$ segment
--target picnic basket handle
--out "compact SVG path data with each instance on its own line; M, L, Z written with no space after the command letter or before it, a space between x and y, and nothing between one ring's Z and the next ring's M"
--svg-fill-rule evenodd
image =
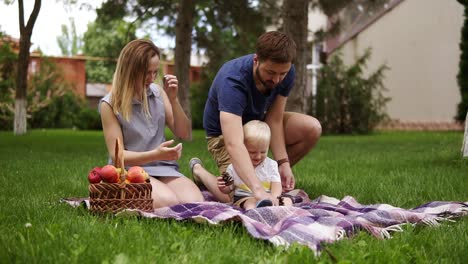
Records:
M125 170L123 152L123 144L121 143L119 138L117 136L115 144L115 149L114 164L116 168L120 168L120 182L125 182L126 175L125 174Z

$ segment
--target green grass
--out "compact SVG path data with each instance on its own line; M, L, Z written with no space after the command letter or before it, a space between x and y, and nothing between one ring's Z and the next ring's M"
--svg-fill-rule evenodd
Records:
M468 263L468 218L460 219L455 223L445 223L436 228L407 226L404 233L396 233L391 240L379 240L364 232L333 244L326 245L326 251L318 259L304 246L294 245L288 249L274 247L270 243L252 238L240 223L230 223L216 226L185 221L127 218L91 215L83 209L75 209L58 201L62 197L87 197L87 173L92 167L104 165L107 159L102 133L65 130L34 130L23 136L13 136L13 132L0 132L0 263L241 263L303 263L310 262L333 263ZM380 133L368 136L324 136L307 158L294 168L298 187L302 188L313 198L323 194L339 198L349 194L363 204L384 203L405 208L411 208L433 200L458 201L468 201L468 160L462 160L459 155L463 133L433 133L409 132L405 133ZM182 173L189 174L187 163L191 156L200 156L210 170L215 171L214 163L209 156L202 131L194 131L194 141L184 143L183 156L180 162Z

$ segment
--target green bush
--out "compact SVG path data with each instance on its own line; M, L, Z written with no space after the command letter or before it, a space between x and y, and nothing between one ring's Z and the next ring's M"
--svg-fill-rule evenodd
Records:
M69 85L64 82L62 72L52 62L43 56L39 71L29 77L27 91L27 109L28 125L30 128L59 127L72 127L68 112L73 113L74 109L69 111L70 107L62 107L59 105L84 105L84 102L77 99ZM2 130L11 130L13 125L16 84L16 71L17 57L8 46L3 45L0 49L0 122Z
M363 77L363 70L372 53L369 48L365 53L351 66L346 66L341 58L341 54L332 57L329 63L322 68L319 75L316 100L316 116L320 120L324 133L333 134L366 134L372 132L376 125L387 117L385 110L385 105L390 99L382 95L385 89L383 85L384 71L389 68L385 65L380 66L375 72L370 74L368 78Z
M71 91L67 91L63 96L59 97L54 97L49 105L32 114L31 118L29 120L29 128L71 128L75 127L78 122L78 114L82 108L86 107L86 103L82 98L75 94Z
M10 45L5 41L0 47L0 127L2 130L9 129L11 130L13 128L14 98L12 92L15 86L15 77L17 56L11 49ZM5 34L0 30L0 38L3 38Z
M79 113L78 114L77 122L76 123L76 127L82 130L101 130L102 126L99 112L95 109L92 109L88 107L81 109Z
M190 98L192 122L192 127L195 129L203 129L203 116L205 104L207 98L209 87L206 82L196 83L191 85Z
M114 61L106 61L102 60L104 61L87 61L86 64L86 77L89 83L112 83L113 76L114 70L115 72L116 62Z
M52 102L46 107L34 113L28 121L31 128L76 128L84 130L99 130L102 128L100 118L98 111L89 107L84 99L71 91L67 91L63 96L53 98Z
M72 128L76 122L78 112L84 107L86 107L86 103L84 99L74 93L71 85L64 80L62 71L51 61L45 57L42 57L41 64L38 72L31 76L28 82L28 126L31 128Z

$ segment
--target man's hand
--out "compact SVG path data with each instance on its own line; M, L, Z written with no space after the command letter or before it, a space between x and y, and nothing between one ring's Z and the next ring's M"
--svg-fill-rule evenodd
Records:
M281 177L281 180L283 192L287 192L293 190L295 186L295 179L290 166L289 167L289 163L284 163L280 165L278 169Z

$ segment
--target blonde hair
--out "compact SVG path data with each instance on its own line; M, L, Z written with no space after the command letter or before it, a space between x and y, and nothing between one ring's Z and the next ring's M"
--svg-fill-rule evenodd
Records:
M243 126L244 138L244 142L255 143L267 143L269 146L271 136L271 132L269 127L268 124L262 121L256 120L252 120L247 123Z
M147 73L150 59L156 56L160 57L160 50L149 40L139 39L129 42L122 50L118 59L113 79L111 95L111 106L115 114L121 114L126 121L130 120L132 113L132 102L134 95L137 91L138 87L145 87L145 77ZM143 104L143 110L146 116L150 116L147 98L146 91L141 91L141 98L139 98Z

